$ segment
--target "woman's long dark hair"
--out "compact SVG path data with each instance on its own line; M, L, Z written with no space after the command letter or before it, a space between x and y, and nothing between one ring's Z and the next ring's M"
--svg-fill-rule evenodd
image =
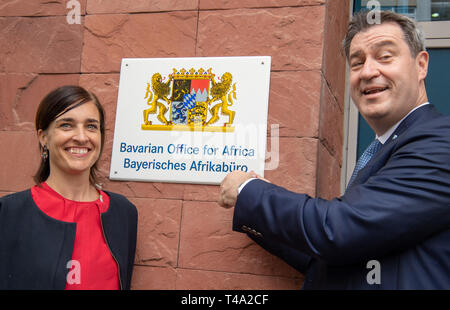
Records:
M87 102L93 102L99 111L100 121L101 145L99 159L103 149L105 138L105 121L104 110L95 94L92 93L79 86L74 86L70 85L60 87L47 94L40 103L36 115L35 122L36 130L47 130L51 123L57 118L63 114ZM49 152L47 159L41 158L41 162L37 172L34 177L34 181L39 184L47 180L50 174L50 167L49 163L51 155ZM89 180L91 184L95 186L98 183L97 168L98 159L90 170L90 176ZM44 151L43 146L39 144L40 154Z

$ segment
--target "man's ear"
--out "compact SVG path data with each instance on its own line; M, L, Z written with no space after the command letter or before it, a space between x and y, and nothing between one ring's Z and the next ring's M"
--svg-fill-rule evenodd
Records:
M421 51L416 57L416 67L417 65L419 81L423 80L426 78L428 70L429 56L429 54L425 51Z

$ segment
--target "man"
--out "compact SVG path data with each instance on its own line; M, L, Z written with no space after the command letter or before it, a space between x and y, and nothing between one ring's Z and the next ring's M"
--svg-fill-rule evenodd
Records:
M343 45L350 68L350 89L352 98L362 115L378 136L359 161L344 195L329 201L291 192L260 178L252 173L232 172L222 181L219 204L227 208L235 206L232 229L245 233L263 247L305 274L304 289L450 289L450 117L440 115L428 101L424 81L427 73L428 57L421 35L412 20L392 12L380 12L380 24L369 24L366 11L355 16L351 22Z

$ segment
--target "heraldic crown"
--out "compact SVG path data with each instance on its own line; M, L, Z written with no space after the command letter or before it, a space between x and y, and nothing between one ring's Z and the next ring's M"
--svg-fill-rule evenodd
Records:
M141 127L144 130L164 130L197 131L233 132L234 128L233 123L236 112L228 108L234 104L233 99L236 100L236 83L233 84L233 78L231 73L226 72L219 78L220 82L216 82L211 68L206 71L203 69L196 70L192 68L188 71L184 68L180 70L173 68L173 73L168 75L168 80L164 82L165 78L159 73L154 73L151 78L151 83L147 83L145 98L150 108L143 110L143 115L144 121ZM157 124L149 120L150 114L156 114ZM219 121L222 115L228 121L220 125Z

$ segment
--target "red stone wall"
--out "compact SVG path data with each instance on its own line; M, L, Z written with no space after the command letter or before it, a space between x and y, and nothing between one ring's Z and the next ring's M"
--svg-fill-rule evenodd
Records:
M80 0L82 13L81 24L67 24L66 17L68 11L65 0L18 0L0 2L0 146L1 173L0 178L0 196L33 186L32 178L38 163L38 146L33 123L37 105L46 93L59 86L67 84L79 84L95 92L107 110L107 136L101 169L106 189L125 194L139 209L138 241L132 289L295 289L301 287L303 276L279 259L264 251L244 235L231 231L232 211L217 206L218 186L131 182L113 182L108 180L114 126L121 58L272 55L272 66L269 111L269 124L280 124L280 164L276 170L265 172L268 179L291 190L328 198L339 194L340 169L342 164L343 122L345 62L338 49L348 18L348 1L338 0L116 0Z

